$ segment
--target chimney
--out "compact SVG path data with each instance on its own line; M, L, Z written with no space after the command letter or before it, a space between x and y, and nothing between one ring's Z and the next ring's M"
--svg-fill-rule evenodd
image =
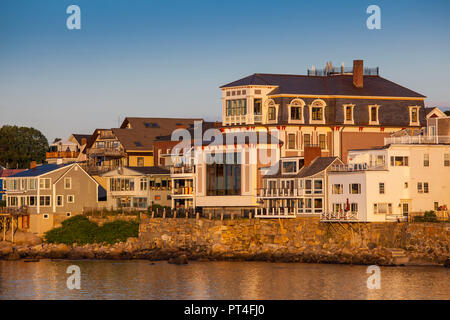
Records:
M30 169L35 169L37 165L36 162L37 161L31 161L30 164Z
M314 161L317 157L321 157L321 148L318 146L305 146L304 149L304 166L309 166L313 160Z
M363 88L363 60L354 60L353 63L353 85L357 88Z
M82 138L81 141L81 145L86 145L87 143L87 139L86 138Z

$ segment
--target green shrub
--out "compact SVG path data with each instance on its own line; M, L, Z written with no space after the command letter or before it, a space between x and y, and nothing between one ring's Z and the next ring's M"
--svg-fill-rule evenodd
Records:
M426 211L423 216L415 216L414 219L415 222L438 222L437 217L434 211Z
M132 221L126 221L119 220L111 222L106 223L101 227L100 227L95 237L95 242L111 244L119 242L124 242L130 237L138 237L139 223Z
M107 223L100 227L95 223L90 221L86 216L78 215L63 221L61 227L52 229L45 233L45 240L50 243L61 243L71 245L75 243L82 245L90 243L103 243L112 244L117 242L124 241L129 237L138 237L139 222L129 222L120 220Z

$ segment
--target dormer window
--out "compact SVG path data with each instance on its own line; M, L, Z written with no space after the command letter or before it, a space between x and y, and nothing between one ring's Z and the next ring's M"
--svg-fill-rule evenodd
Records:
M297 173L297 161L295 160L288 160L290 161L284 160L286 161L282 161L282 173L285 174L293 174Z
M369 124L372 125L378 125L379 123L378 110L380 106L378 105L370 105L369 108Z
M354 124L354 120L353 111L354 105L349 104L347 105L343 105L344 109L344 124Z
M323 100L319 99L313 101L310 107L310 123L313 124L324 124L325 122L325 117L324 113L326 104Z
M419 125L419 106L411 106L409 107L410 119L410 125Z
M300 99L293 99L289 105L289 123L304 123L303 118L303 111L304 101Z
M270 99L267 103L267 118L268 122L276 122L277 120L277 106L274 101L275 100Z

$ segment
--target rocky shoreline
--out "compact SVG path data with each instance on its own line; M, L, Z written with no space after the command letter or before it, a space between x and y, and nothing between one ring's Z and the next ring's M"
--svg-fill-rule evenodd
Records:
M80 246L76 245L70 246L63 244L12 244L8 242L0 242L0 260L15 260L38 261L38 259L63 259L74 260L91 259L120 260L143 259L153 261L168 260L169 263L180 264L186 264L188 260L205 261L256 261L279 262L318 263L391 266L400 265L433 265L450 266L450 259L446 255L442 256L431 253L406 252L406 261L398 258L388 249L370 245L366 248L342 248L335 246L309 246L301 248L288 248L278 245L271 244L251 247L244 251L232 251L224 245L217 244L210 247L202 247L198 246L194 248L172 247L160 248L153 242L143 241L136 238L130 238L127 242L123 242L112 245L90 244Z

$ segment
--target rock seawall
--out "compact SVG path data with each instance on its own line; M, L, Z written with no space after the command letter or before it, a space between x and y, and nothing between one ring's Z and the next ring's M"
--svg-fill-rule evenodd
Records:
M172 260L184 255L188 260L232 260L331 263L392 265L399 264L395 257L400 249L412 264L434 264L449 265L450 258L448 238L450 224L442 223L402 223L338 224L321 223L315 218L301 218L280 220L274 219L269 220L255 219L222 220L169 218L150 218L144 215L141 218L139 238L129 238L127 242L111 245L91 244L83 246L70 246L59 244L18 245L0 241L0 259L14 260L23 258L32 259L50 258L55 259L127 259ZM391 248L398 248L394 252Z

